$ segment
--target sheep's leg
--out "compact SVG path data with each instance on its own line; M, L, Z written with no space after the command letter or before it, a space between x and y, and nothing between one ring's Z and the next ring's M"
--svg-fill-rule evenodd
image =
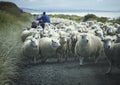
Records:
M98 55L96 56L98 57L94 56L94 63L96 64L98 61L100 57Z
M110 60L108 60L109 65L110 65L108 69L105 74L109 74L111 72L112 68L112 62L111 64Z
M66 51L64 56L65 60L66 62L67 60L67 51Z
M34 56L33 59L34 64L36 64L36 56Z
M48 58L44 56L43 58L42 56L41 62L44 63L45 63L45 62L47 59Z
M67 55L65 51L62 57L66 59L64 60L67 61Z
M117 68L120 69L120 64L117 64Z
M79 57L74 54L75 59L74 57L75 62L76 61L80 59L77 58Z
M84 65L83 64L84 57L80 57L82 58L79 58L80 62L80 65Z
M69 51L67 49L66 54L65 60L67 61L67 60L69 56Z
M62 55L58 54L58 58L57 62L60 62L61 58L61 56Z

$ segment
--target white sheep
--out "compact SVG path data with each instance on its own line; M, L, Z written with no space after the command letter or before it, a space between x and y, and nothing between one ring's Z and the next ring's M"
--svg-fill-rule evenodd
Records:
M39 40L34 38L30 38L32 39L25 40L25 42L24 42L22 47L23 53L23 55L27 57L28 60L29 58L31 62L32 59L34 63L36 63L36 59L39 55Z
M117 39L116 37L116 43L120 43L120 34L118 34L116 35Z
M41 38L39 33L36 33L32 34L32 35L27 37L25 40L29 40L33 38L37 39Z
M117 31L117 28L110 26L107 30L107 34L110 35L115 35Z
M21 35L21 39L23 43L27 37L33 34L31 33L33 32L31 32L27 29L23 31Z
M83 63L84 58L90 57L94 56L96 61L97 58L101 53L103 49L103 45L101 41L98 37L87 33L83 33L83 35L82 33L76 43L75 48L75 52L76 56L79 56L80 58L80 65L84 64Z
M100 37L102 41L104 38L104 34L102 30L96 30L95 33L95 35L99 37L99 39Z
M67 52L67 38L65 37L60 37L60 42L61 46L58 47L56 51L56 53L58 57L58 61L59 63L62 57L66 59L67 59L67 54L66 56Z
M106 70L106 74L109 74L111 72L112 68L113 65L118 66L116 67L120 68L120 43L115 43L115 40L113 38L109 37L105 37L104 41L103 39L104 45L104 51L106 55L110 66L109 67L107 71Z
M74 33L70 35L70 39L68 43L69 46L68 47L69 55L73 56L73 58L74 56L76 60L75 51L75 47L77 40L77 34L79 33L75 34Z
M40 39L39 42L39 46L41 58L41 61L44 63L45 62L47 58L51 57L56 56L56 51L57 49L60 45L59 40L54 39L46 37L44 37Z

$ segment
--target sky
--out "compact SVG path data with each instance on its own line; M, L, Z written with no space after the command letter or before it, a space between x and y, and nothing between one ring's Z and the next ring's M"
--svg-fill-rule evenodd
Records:
M65 9L78 10L82 9L85 10L83 9L92 10L90 9L95 10L102 10L115 11L119 10L120 12L120 0L0 0L1 1L8 1L16 3L17 5L18 6L22 8L38 9Z

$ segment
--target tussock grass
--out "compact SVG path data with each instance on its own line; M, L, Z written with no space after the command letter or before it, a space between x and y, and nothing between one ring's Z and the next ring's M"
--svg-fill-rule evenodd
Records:
M20 68L24 62L23 63L23 59L22 61L23 57L21 53L21 45L22 47L21 36L22 28L26 28L26 26L30 26L30 22L17 22L19 23L14 23L14 25L11 25L9 28L7 25L7 28L3 30L0 31L0 37L1 35L0 40L0 53L1 51L0 56L0 85L4 82L8 80L12 81L13 82L17 82L17 81L19 78L20 73L19 72Z
M14 3L8 2L0 2L0 85L4 84L5 85L4 83L9 82L9 83L11 82L15 85L15 84L18 85L16 82L19 80L20 72L19 73L20 69L20 68L23 64L24 63L23 60L24 59L21 53L21 48L22 44L21 39L21 33L23 29L23 28L30 27L31 25L32 16L30 14L22 12L22 10L17 7ZM10 84L5 84L8 85Z
M83 22L95 20L99 22L103 22L104 23L109 22L116 23L120 24L120 17L116 18L118 19L109 20L108 18L104 17L99 17L93 14L88 14L83 17L75 15L66 15L62 14L56 15L57 14L53 15L48 15L51 17L61 18L68 19L78 22L83 21Z
M66 15L62 14L56 15L57 14L53 15L48 15L51 17L62 18L72 20L79 22L82 20L82 17L75 15Z

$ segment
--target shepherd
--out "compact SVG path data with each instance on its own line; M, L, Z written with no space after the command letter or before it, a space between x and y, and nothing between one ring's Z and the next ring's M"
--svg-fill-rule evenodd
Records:
M44 31L45 23L50 23L50 19L48 15L46 15L46 12L43 12L42 16L39 18L38 18L40 26L42 26L42 27Z

